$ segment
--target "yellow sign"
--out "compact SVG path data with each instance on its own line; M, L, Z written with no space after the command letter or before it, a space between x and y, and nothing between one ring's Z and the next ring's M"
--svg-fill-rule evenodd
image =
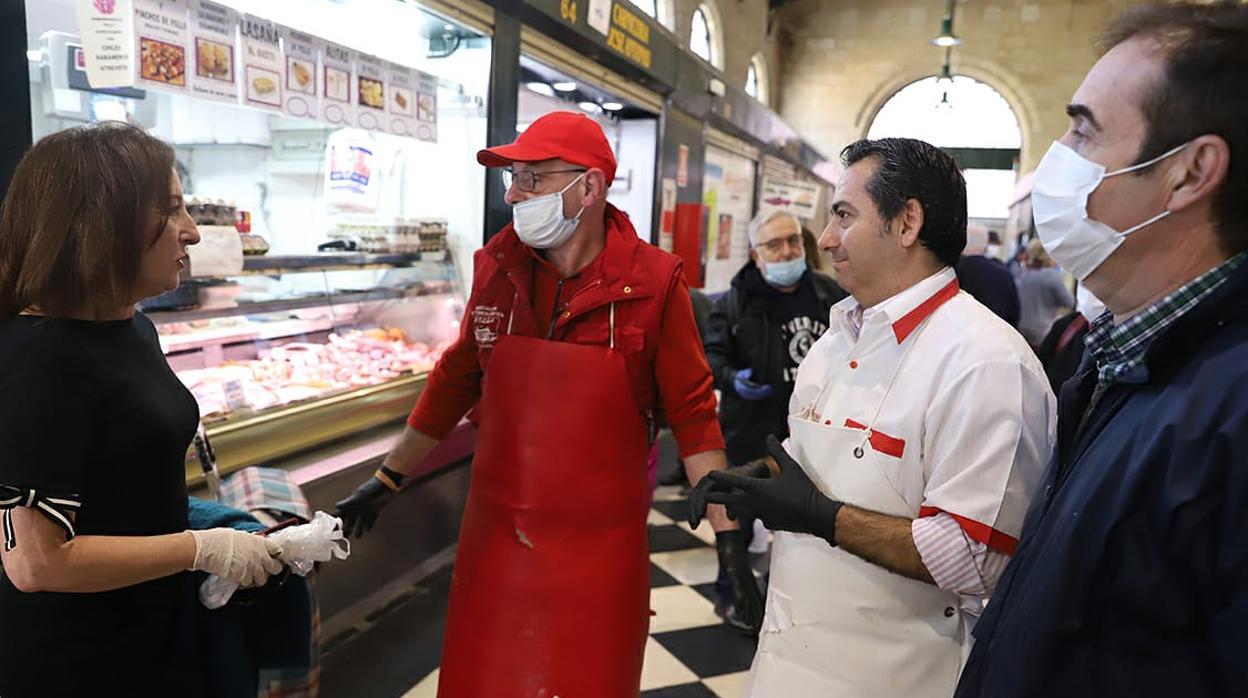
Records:
M650 28L646 22L618 2L613 5L611 20L612 24L607 37L608 46L630 60L648 69L651 67L652 59L651 49L649 48Z

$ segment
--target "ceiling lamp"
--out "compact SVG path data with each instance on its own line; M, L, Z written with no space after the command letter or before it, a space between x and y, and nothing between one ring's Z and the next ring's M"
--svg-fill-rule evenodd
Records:
M930 41L930 44L941 47L950 47L958 45L962 42L953 32L953 24L956 7L956 0L949 0L947 6L946 14L942 20L941 25L940 35Z
M577 89L576 83L571 81L561 81L551 84L554 90L562 92L571 92Z
M529 82L525 85L530 91L548 97L554 97L555 93L551 86L543 82Z
M588 101L583 101L578 103L578 107L584 111L593 114L600 113L603 109L596 103Z
M619 111L623 109L623 104L617 102L609 101L605 102L601 105L602 109L609 111Z

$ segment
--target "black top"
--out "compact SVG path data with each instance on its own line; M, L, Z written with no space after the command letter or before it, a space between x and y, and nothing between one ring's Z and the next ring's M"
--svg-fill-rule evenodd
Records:
M704 346L717 389L721 391L720 421L726 444L727 458L732 465L740 465L765 455L765 436L772 435L782 438L788 435L788 407L798 367L815 341L826 331L831 306L845 297L846 293L828 276L812 271L805 273L793 292L783 292L766 282L755 263L751 260L735 275L730 290L714 302ZM753 382L772 385L774 394L761 400L749 401L740 397L733 386L735 372L751 367Z
M1005 265L998 260L980 255L963 255L956 268L956 272L960 287L1012 326L1017 327L1021 316L1020 298L1014 277Z
M152 322L140 313L128 321L90 322L19 316L0 323L0 483L57 495L77 495L82 504L76 519L76 534L140 536L174 533L188 528L184 459L198 422L197 404L166 363ZM196 599L192 577L185 573L114 591L93 594L25 593L16 589L7 577L0 577L0 697L106 694L147 695L191 695L182 683L191 673L186 665L190 616Z

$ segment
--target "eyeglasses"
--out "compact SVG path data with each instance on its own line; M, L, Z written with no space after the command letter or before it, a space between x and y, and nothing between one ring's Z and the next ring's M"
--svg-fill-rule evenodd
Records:
M755 246L757 248L765 248L769 253L776 254L781 252L787 247L792 247L801 250L803 249L802 234L795 234L785 238L779 238L773 239Z
M582 173L588 170L580 167L579 169L570 169L547 171L538 171L527 169L519 171L508 169L501 169L502 181L504 188L509 190L514 183L521 192L530 193L535 192L538 188L539 180L541 176L552 174L569 173Z

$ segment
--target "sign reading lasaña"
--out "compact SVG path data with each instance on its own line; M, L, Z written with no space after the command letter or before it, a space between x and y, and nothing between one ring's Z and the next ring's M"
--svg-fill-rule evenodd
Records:
M652 54L649 44L650 40L650 26L636 14L618 2L613 5L611 17L611 26L607 36L608 46L630 60L647 69L651 68Z

